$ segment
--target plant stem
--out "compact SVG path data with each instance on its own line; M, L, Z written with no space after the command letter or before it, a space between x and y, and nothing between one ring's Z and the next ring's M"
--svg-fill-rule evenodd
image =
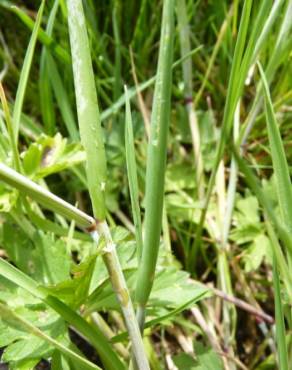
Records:
M145 370L150 369L144 349L142 338L136 318L135 313L128 288L119 262L116 250L116 246L113 241L111 235L109 228L105 221L97 224L97 229L100 235L104 237L105 241L105 245L103 249L103 259L107 268L111 281L114 290L122 311L127 329L132 342L132 347L138 368L138 369Z

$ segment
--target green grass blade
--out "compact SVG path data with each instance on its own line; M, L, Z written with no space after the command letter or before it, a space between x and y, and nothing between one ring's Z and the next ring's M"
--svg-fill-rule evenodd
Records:
M0 258L0 274L18 286L24 289L29 292L36 297L41 299L45 298L45 294L39 290L36 282L31 278L27 275L22 272L2 258Z
M76 99L79 126L80 130L81 141L85 149L87 158L86 169L88 186L92 204L94 216L101 221L105 219L106 210L105 205L106 171L106 160L102 135L95 83L90 53L89 43L81 0L71 0L67 1L69 30L71 49Z
M201 145L201 139L197 116L194 103L193 102L193 86L192 59L186 59L182 64L184 87L184 91L185 107L187 112L192 141L193 149L196 181L197 183L197 195L201 201L204 197L205 188L204 179L204 166ZM177 17L180 40L180 48L182 56L188 54L191 49L190 30L188 20L186 3L185 0L180 0L177 4L176 11L177 9Z
M26 53L21 72L18 85L14 107L13 114L14 135L16 143L18 140L19 130L21 113L27 84L30 70L34 53L37 37L38 31L40 27L43 12L45 1L43 0L39 9L34 27Z
M31 221L37 228L42 230L46 232L51 232L55 234L57 236L62 236L67 237L68 235L68 228L62 226L46 218L41 217L30 209L27 209L28 216ZM83 240L84 241L91 241L91 238L89 234L82 232L78 231L74 231L73 235L75 239Z
M12 149L14 166L17 171L20 171L21 167L21 164L17 145L14 139L14 134L12 121L8 104L6 98L4 90L2 85L0 81L0 97L6 122L7 130L9 136L10 144L10 145Z
M17 314L10 308L5 304L0 303L0 309L1 319L5 321L9 325L16 326L18 329L23 330L28 333L38 337L54 347L58 350L65 356L79 364L87 369L95 370L102 369L71 350L42 331L37 327L21 317L21 316Z
M26 194L30 196L30 197L53 211L62 215L70 220L75 220L77 224L83 227L89 227L96 223L95 222L94 219L77 208L58 197L46 189L35 183L29 179L10 168L4 164L0 163L0 180Z
M52 104L53 97L52 96L51 90L52 87L63 119L69 134L72 140L76 141L79 139L79 135L68 95L64 87L55 61L51 54L50 50L44 45L41 58L40 83L40 99L44 120L45 126L49 135L53 135L55 132L54 112ZM59 4L59 0L56 0L51 11L48 21L46 32L51 38L52 34L53 26Z
M106 369L111 370L125 370L125 366L114 351L112 347L102 333L97 327L94 327L90 324L82 317L76 313L72 309L56 298L52 296L47 296L44 301L47 304L57 312L58 312L63 319L69 323L85 336L94 347L100 355Z
M126 107L126 113L125 136L125 146L128 177L131 201L132 210L135 228L136 230L135 234L137 246L137 254L140 261L142 253L142 249L143 244L142 239L142 230L141 215L139 203L139 193L137 173L137 169L135 155L135 151L133 131L131 111L130 107L130 103L126 86L125 85Z
M216 58L221 46L225 36L228 29L228 27L232 19L234 6L232 5L222 25L218 34L217 40L215 45L211 56L209 60L207 69L205 74L201 85L199 90L196 94L194 102L195 109L198 105L199 101L200 101L204 91L207 83L215 62Z
M252 60L255 61L258 53L261 47L266 40L279 14L284 2L284 0L280 0L273 3L269 15L264 24L261 33L254 38L256 38L256 42L254 47L253 48L253 55ZM259 26L258 22L256 21L261 21L265 16L265 14L262 16L259 15L255 22L256 22L257 26ZM263 2L264 5L268 5L270 6L271 1L267 1ZM255 27L256 30L259 27Z
M56 124L54 107L52 90L49 76L48 71L48 64L47 57L50 52L45 46L43 46L41 55L40 64L39 90L40 98L40 105L44 126L47 134L53 136L55 132L55 124ZM49 16L46 31L49 36L53 35L52 34L56 16L59 4L59 0L56 0L54 3Z
M276 341L277 345L278 363L280 370L289 370L288 361L288 357L286 341L284 317L282 303L281 294L280 281L277 267L275 258L274 256L273 263L273 277L274 289L275 299L274 297L275 304L275 308L276 330Z
M199 294L194 298L186 302L174 309L161 316L148 320L145 324L145 329L153 327L156 325L161 325L164 321L166 322L180 313L181 313L186 310L192 306L197 302L205 297L208 298L211 296L212 292L211 290L205 289ZM115 343L125 339L127 338L127 334L126 332L122 332L111 339L111 343Z
M201 215L194 244L192 247L188 263L190 271L194 271L194 265L196 254L201 242L203 227L214 185L219 164L223 155L226 142L230 134L232 127L232 123L238 99L242 90L244 78L243 80L239 73L245 46L247 31L249 23L252 4L252 0L245 0L242 12L241 20L233 58L227 92L226 101L224 109L223 121L219 141L216 150L215 162L213 167L206 194L205 203Z
M147 160L146 181L145 234L141 263L138 273L136 292L136 298L139 305L143 311L148 299L153 283L160 239L164 193L164 181L166 161L167 140L170 117L170 109L172 74L173 43L174 25L174 0L165 0L163 6L162 27L161 34L159 55L156 80L151 119L151 129L150 140L148 146Z
M70 56L66 50L62 47L52 38L40 27L39 27L37 35L39 41L49 49L58 59L64 63L69 64L71 63L71 59ZM6 6L6 8L14 12L24 24L30 31L34 31L35 23L23 10L16 6Z
M258 64L264 88L265 96L265 108L268 134L272 159L274 172L275 172L277 187L278 199L283 220L289 230L292 231L292 190L288 165L279 128L275 116L268 85L264 72L260 64Z
M74 141L79 141L79 134L76 123L75 118L71 106L70 100L67 92L65 88L56 63L52 55L47 54L47 60L48 72L56 100L58 104L61 114L70 137Z
M289 34L292 24L291 20L292 14L292 1L288 1L284 11L284 17L282 21L275 45L273 49L266 68L265 69L265 75L269 85L270 84L276 71L279 66L283 61L286 55L290 52L291 44ZM241 132L239 138L238 143L245 143L250 132L255 122L261 107L263 99L263 86L261 82L257 86L256 96L253 100L253 104L245 121L241 128ZM278 12L278 7L282 2L278 2L273 5Z
M0 275L1 275L15 284L29 292L34 296L40 299L58 313L59 313L62 318L74 327L85 336L98 352L101 357L106 369L113 370L125 370L125 367L102 334L97 328L93 328L90 324L79 315L72 310L72 309L56 298L52 296L48 296L46 290L39 288L37 282L1 258L0 259Z
M120 98L115 102L114 101L113 105L102 112L100 117L102 122L103 121L107 119L118 112L125 104L126 100L125 94L122 94ZM155 75L149 79L135 87L128 88L128 95L130 100L137 95L138 92L142 92L143 91L154 84L157 76ZM192 50L187 54L175 61L172 65L172 69L176 68L180 65L187 59L191 57L203 49L203 45L201 45Z
M122 86L121 63L121 52L120 29L120 8L119 1L114 1L113 9L112 14L113 32L114 34L115 48L114 79L113 100L114 101L116 101L121 94L122 92Z
M279 272L286 290L290 302L292 302L292 277L281 246L275 231L270 222L266 220L266 224L267 230L273 249L273 254L275 258Z
M268 16L270 7L272 2L271 0L266 0L268 1L261 2L256 19L255 20L256 27L252 27L252 29L240 68L238 77L240 85L243 85L246 78L247 72L251 65L255 60L262 44L267 36L268 32L266 30L268 24L274 22L268 22ZM236 101L239 98L235 97Z

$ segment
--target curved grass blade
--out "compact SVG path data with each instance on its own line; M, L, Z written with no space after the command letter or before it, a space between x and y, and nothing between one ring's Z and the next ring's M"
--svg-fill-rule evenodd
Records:
M277 38L275 45L273 49L266 68L265 69L265 75L269 85L270 84L276 71L285 58L286 54L290 52L291 48L291 37L289 37L289 33L291 29L292 25L291 19L292 15L292 1L288 1L285 7L284 11L284 15ZM257 87L256 95L253 100L253 104L245 121L241 128L241 132L239 137L238 144L244 144L252 128L255 123L262 105L263 97L262 90L263 88L262 83L259 83ZM274 3L273 7L279 4Z
M63 355L79 364L87 369L96 370L101 370L101 368L92 363L63 345L63 344L57 341L42 331L37 327L21 317L21 316L17 314L10 308L6 304L0 303L0 309L1 319L5 321L9 325L16 326L17 328L35 336L43 340L54 347L62 353Z
M158 317L150 320L145 323L144 327L145 329L154 327L157 325L163 325L164 320L166 322L170 320L179 314L191 307L197 302L205 298L209 298L212 294L212 291L206 288L206 289L201 292L194 298L188 301L174 309L165 314ZM116 343L120 341L124 340L127 338L127 334L128 333L124 332L115 336L111 339L111 343Z
M46 290L39 288L37 282L1 258L0 259L0 275L1 275L15 284L29 292L34 296L40 299L55 311L60 314L61 317L85 336L94 347L100 355L104 364L106 369L111 370L125 370L125 367L102 334L98 328L94 328L85 320L69 307L55 297L48 296Z
M287 162L279 128L276 120L267 80L263 69L259 62L258 65L262 80L265 94L265 107L267 127L274 172L276 177L278 199L283 220L289 230L292 232L292 190L289 169L288 163Z
M83 335L87 338L97 351L101 357L106 369L113 370L124 370L126 369L124 365L115 352L112 347L99 329L89 324L84 318L79 315L68 306L63 303L63 302L52 296L47 296L44 301L47 304L53 309L60 314L60 316L74 327Z
M133 131L132 120L128 91L125 85L126 109L125 139L126 162L127 162L128 179L130 192L132 210L133 216L136 232L135 234L137 246L137 252L138 258L140 261L143 247L142 236L142 231L141 214L139 204L139 193L137 173L137 169L135 155L135 151Z
M26 53L21 72L19 80L13 112L13 116L14 134L16 144L18 140L20 121L21 113L27 84L30 70L34 53L37 37L41 22L45 2L46 1L42 0L42 2L39 9L34 27Z
M69 203L58 197L46 189L37 184L31 180L20 174L2 163L0 163L0 180L24 193L28 195L35 200L53 211L62 215L70 220L75 220L78 225L82 227L90 227L95 224L95 220L91 217Z
M39 27L37 35L39 41L49 49L61 61L67 64L71 64L71 60L70 56L66 50L62 47L53 39L40 27ZM14 6L5 6L5 8L14 12L28 29L33 32L35 26L35 22L21 9L19 7L12 5Z
M143 327L145 307L153 284L160 239L164 193L164 181L166 162L167 139L170 116L170 107L172 75L173 44L174 26L174 0L165 0L163 6L162 25L157 73L151 119L151 129L150 140L148 144L146 180L145 237L141 261L141 266L138 271L136 291L136 299L138 303L138 318L141 328Z

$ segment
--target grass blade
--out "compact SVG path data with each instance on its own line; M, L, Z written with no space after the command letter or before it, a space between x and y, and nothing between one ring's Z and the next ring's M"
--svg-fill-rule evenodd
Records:
M37 184L24 176L15 171L2 163L0 163L0 180L24 193L28 195L33 199L40 203L46 207L62 215L70 220L74 220L82 227L90 227L95 224L94 219L69 203L58 197L46 189Z
M39 90L40 98L40 106L45 129L47 134L53 136L56 130L56 120L54 108L53 103L53 98L51 85L48 70L48 62L47 57L50 52L45 46L43 46L41 55L40 64ZM58 10L59 2L60 1L56 0L50 12L46 29L47 34L51 36L52 34L56 16Z
M128 177L130 193L132 210L134 222L136 230L135 234L137 246L137 252L139 260L141 259L143 243L142 240L142 231L141 214L139 204L139 193L137 173L137 169L135 155L135 151L133 131L132 120L128 91L125 85L126 109L126 113L125 136L125 146Z
M66 50L62 47L52 38L40 27L39 27L37 35L39 41L49 49L58 59L64 63L69 64L71 63L71 59L70 56ZM35 23L23 10L16 6L4 6L8 9L14 12L28 29L33 32L35 25Z
M141 266L138 273L136 292L136 298L139 306L138 311L138 315L141 327L143 326L144 316L144 311L153 283L160 239L164 193L164 181L166 161L167 140L170 115L170 106L172 74L173 43L174 25L174 0L165 0L163 6L162 26L157 73L151 119L151 129L150 140L148 144L146 180L146 192L145 229L145 239L142 253Z
M20 171L21 166L19 154L16 142L15 143L14 137L13 126L11 117L8 104L6 98L4 90L2 85L0 81L0 98L2 105L5 118L7 127L7 131L9 135L10 144L12 149L14 166L18 172L19 171Z
M286 341L284 317L282 304L281 293L280 282L275 258L274 256L273 263L273 281L274 285L275 303L275 308L276 330L276 337L278 357L279 369L282 370L289 370L288 361L288 357Z
M204 198L204 193L205 189L204 182L204 166L201 148L200 132L198 122L197 115L195 109L195 105L193 102L193 88L192 83L193 79L192 66L192 59L186 59L182 64L184 87L184 95L186 110L188 114L189 125L191 133L195 164L196 171L195 171L198 193L198 197L200 200ZM177 16L179 29L181 56L185 55L189 53L191 49L189 24L188 23L187 9L185 0L180 0L177 5Z
M107 369L112 370L126 370L123 364L112 349L108 342L101 332L97 328L93 328L90 324L74 311L72 309L56 298L52 296L48 296L46 290L39 288L37 282L1 258L0 259L0 275L1 275L18 286L24 289L36 297L40 299L58 313L59 313L62 318L74 327L85 336L98 352L100 355Z
M78 0L67 1L68 11L68 18L72 59L74 78L77 110L81 139L83 145L87 156L86 169L88 186L92 204L94 216L100 221L104 220L106 215L105 202L106 174L106 160L99 114L95 82L90 53L89 42L85 23L85 19L81 2Z
M14 131L15 142L17 142L19 133L20 120L24 98L30 70L34 53L36 43L37 39L38 31L40 27L42 17L45 1L43 0L39 9L34 27L26 53L21 72L18 86L16 96L13 113L13 117Z
M112 16L113 30L114 36L115 48L114 79L113 100L116 101L122 92L122 86L121 63L121 52L120 29L120 5L118 1L114 1Z
M23 330L28 333L38 337L43 340L57 349L65 356L79 364L87 369L97 370L101 368L92 363L71 350L42 331L37 327L33 325L28 321L24 319L5 304L0 303L0 309L1 319L5 321L8 325L12 325L13 327L17 326L18 329Z
M124 93L113 105L102 112L100 117L102 122L118 112L125 104L126 99ZM157 76L157 74L146 81L140 84L136 87L128 88L128 95L130 100L137 95L137 93L144 91L146 89L154 84L156 80ZM172 69L176 68L187 59L191 57L200 51L203 47L203 45L201 45L191 50L191 52L187 54L180 58L172 64Z
M70 100L67 92L62 81L57 65L52 55L47 54L47 59L48 73L50 77L51 82L54 94L60 110L61 114L70 137L74 141L79 141L79 134L76 123L75 118L71 106Z
M267 230L273 249L273 255L276 261L277 265L277 269L278 269L287 293L290 302L292 302L292 277L290 271L280 244L277 236L274 229L270 223L270 222L266 220L266 224Z
M190 254L189 265L190 270L193 271L195 266L194 265L196 254L201 242L201 238L203 227L214 185L219 164L223 155L226 141L230 134L234 115L238 99L242 90L244 78L243 80L239 73L244 51L244 47L246 42L247 31L249 23L252 4L252 0L245 0L243 7L241 20L237 39L236 43L227 90L226 103L224 109L223 121L219 141L216 150L215 162L212 171L206 194L205 202L197 230L195 241Z
M292 202L292 191L289 170L288 164L287 162L279 128L277 124L269 90L268 83L261 65L258 62L258 65L264 87L265 97L265 107L267 126L273 166L276 178L278 199L283 220L289 230L292 231L292 210L291 206Z

